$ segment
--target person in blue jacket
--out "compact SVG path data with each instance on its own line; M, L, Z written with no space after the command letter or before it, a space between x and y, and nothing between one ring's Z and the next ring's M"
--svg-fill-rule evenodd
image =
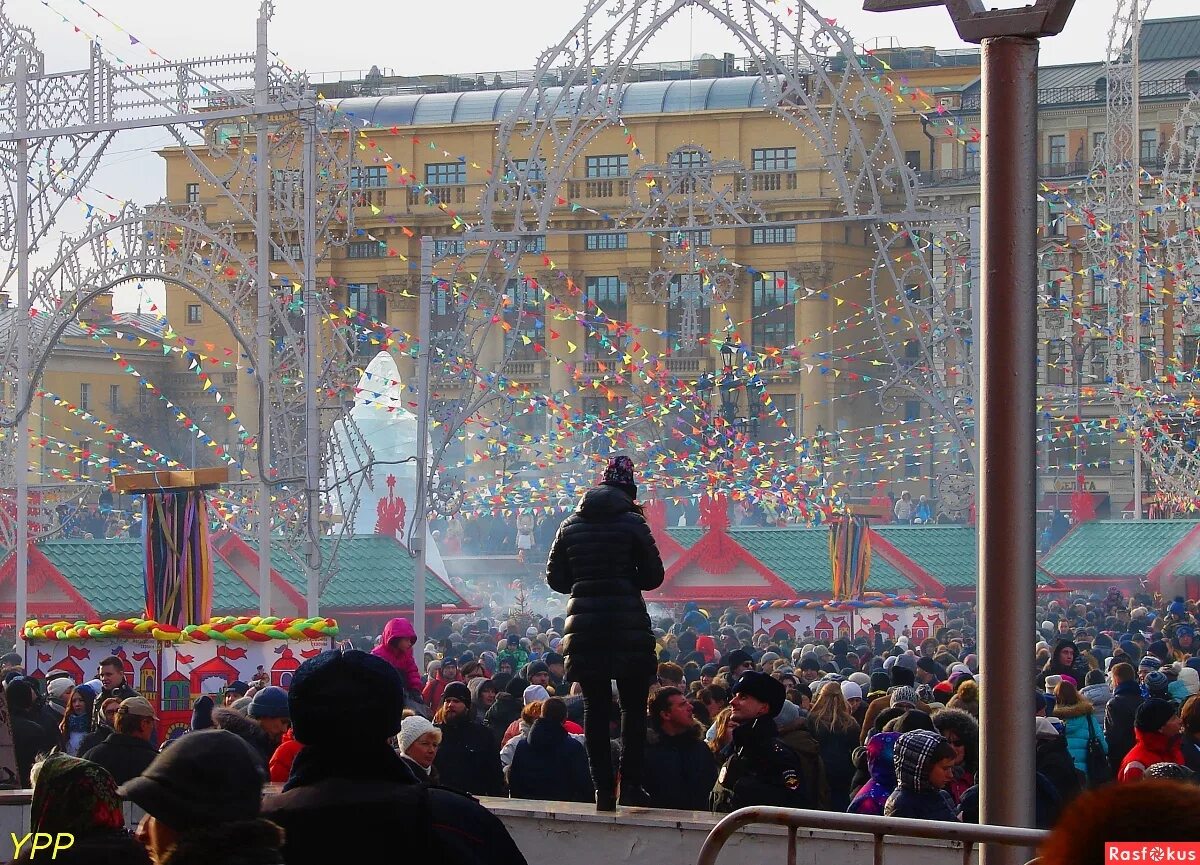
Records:
M1064 677L1056 686L1054 716L1063 723L1068 750L1076 769L1086 776L1088 771L1087 756L1089 738L1098 740L1104 754L1108 755L1108 745L1104 735L1103 724L1095 721L1093 704L1079 693L1075 685Z

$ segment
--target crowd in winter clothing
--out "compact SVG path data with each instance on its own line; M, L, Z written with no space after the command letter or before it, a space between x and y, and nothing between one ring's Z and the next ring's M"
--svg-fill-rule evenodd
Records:
M508 617L441 621L418 655L412 623L393 617L370 644L322 653L301 665L286 691L263 680L229 683L221 694L197 698L189 731L159 745L155 708L126 683L120 658L104 658L93 682L24 676L19 655L0 658L21 784L34 786L34 832L76 831L75 861L96 861L96 851L129 848L166 865L208 862L285 865L367 860L402 836L412 854L465 863L525 865L503 825L472 797L499 797L590 803L603 812L621 805L718 812L765 805L937 820L978 821L979 697L989 681L976 656L977 621L969 603L949 606L945 626L923 639L874 632L818 642L811 631L758 632L745 609L703 610L693 602L675 615L652 618L641 594L662 584L663 566L639 505L630 459L617 456L551 542L547 563L548 588L569 598L564 616L542 617L521 608ZM1038 826L1048 828L1088 789L1139 781L1153 794L1159 779L1191 779L1200 769L1200 663L1196 648L1197 602L1124 596L1114 588L1105 596L1053 600L1035 610L1028 695L1013 698L1013 711L1027 711L1036 756L1035 799ZM120 796L139 804L147 815L132 847L118 820ZM263 797L267 780L284 786ZM78 802L74 817L61 803Z

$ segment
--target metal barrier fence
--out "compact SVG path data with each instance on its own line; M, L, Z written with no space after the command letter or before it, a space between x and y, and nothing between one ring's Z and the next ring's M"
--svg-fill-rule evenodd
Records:
M797 835L799 830L815 829L857 833L874 836L873 865L883 865L884 838L888 836L931 839L955 842L963 844L963 864L968 865L975 844L991 844L1036 849L1049 833L1042 830L890 817L879 817L855 814L758 806L740 809L724 817L707 836L699 855L696 865L715 865L721 850L729 839L742 828L751 824L768 824L785 826L788 830L787 865L797 865Z

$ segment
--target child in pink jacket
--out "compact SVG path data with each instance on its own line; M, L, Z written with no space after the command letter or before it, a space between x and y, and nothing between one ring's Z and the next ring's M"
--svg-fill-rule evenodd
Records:
M422 686L420 674L413 656L413 645L417 635L413 626L406 618L393 618L386 624L380 645L373 650L372 654L381 657L393 666L400 674L406 690L420 694Z

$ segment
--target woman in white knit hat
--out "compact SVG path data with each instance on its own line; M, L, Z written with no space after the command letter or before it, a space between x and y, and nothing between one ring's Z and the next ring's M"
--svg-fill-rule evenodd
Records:
M442 731L425 718L418 715L403 718L398 738L400 755L418 779L433 785L438 784L437 770L432 766L443 736Z

